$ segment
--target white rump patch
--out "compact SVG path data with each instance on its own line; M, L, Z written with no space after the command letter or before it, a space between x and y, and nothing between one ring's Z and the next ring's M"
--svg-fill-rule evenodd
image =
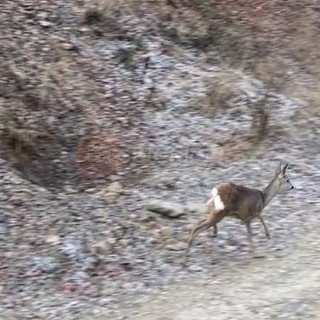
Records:
M218 194L214 199L214 201L215 209L219 211L224 209L225 207L224 203L222 201L220 196Z
M212 196L212 198L210 198L206 204L209 205L211 205L213 203L216 210L220 211L224 209L225 207L224 203L223 203L219 194L217 188L213 188L211 192Z
M217 188L213 188L211 192L213 198L217 196L218 195L218 191Z

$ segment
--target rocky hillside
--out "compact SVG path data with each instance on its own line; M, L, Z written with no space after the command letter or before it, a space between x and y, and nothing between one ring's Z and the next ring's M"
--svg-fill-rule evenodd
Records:
M319 315L318 293L319 273L319 214L318 185L320 181L319 153L320 7L317 1L260 0L224 1L73 0L57 1L5 0L0 3L0 173L0 311L5 319L171 319L212 319L212 310L220 310L217 319L269 318L316 319ZM280 160L290 162L289 174L296 188L294 192L278 196L264 213L273 239L267 240L259 223L254 224L254 241L263 259L257 260L250 257L245 228L232 219L221 222L218 238L212 239L211 231L200 235L192 251L189 266L183 269L179 264L190 228L205 216L205 203L213 186L230 181L262 189L271 178ZM237 299L244 292L244 297L256 296L256 300ZM238 289L233 291L231 283L237 283Z

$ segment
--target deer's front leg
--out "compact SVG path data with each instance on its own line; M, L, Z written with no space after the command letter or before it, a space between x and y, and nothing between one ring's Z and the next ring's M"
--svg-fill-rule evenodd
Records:
M247 237L250 244L251 251L253 252L254 250L254 248L252 240L252 236L251 225L249 221L247 222L245 222L245 224L247 231Z
M213 225L213 237L217 237L218 233L218 229L217 225Z
M264 228L266 237L269 239L270 239L270 234L266 225L263 218L261 218L263 217L259 215L259 219L261 222Z
M252 237L251 226L250 222L246 221L248 222L245 222L246 227L247 229L248 235L248 239L250 243L251 253L254 259L255 258L263 258L264 256L265 255L260 253L260 254L256 252L255 247L252 241Z

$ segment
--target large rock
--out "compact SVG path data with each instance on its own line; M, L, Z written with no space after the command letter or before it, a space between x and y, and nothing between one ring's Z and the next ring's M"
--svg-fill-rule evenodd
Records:
M187 243L185 242L178 242L170 244L169 244L164 247L168 250L173 251L182 251L186 249L187 247Z
M151 201L145 205L145 209L150 211L155 212L167 217L172 218L177 218L185 214L186 213L184 208L176 204L164 201L158 200L154 200L152 201Z
M41 256L34 256L30 262L29 264L30 270L29 268L28 274L32 274L32 272L35 272L52 273L56 272L59 268L60 267L59 263L56 259L56 258L49 256L39 257Z
M188 203L185 209L187 212L196 213L200 215L206 215L208 211L208 206L204 203Z

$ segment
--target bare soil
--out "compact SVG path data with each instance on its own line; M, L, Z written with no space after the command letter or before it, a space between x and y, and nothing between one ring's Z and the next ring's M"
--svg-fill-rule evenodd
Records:
M320 6L315 1L256 1L125 1L101 0L93 1L5 0L0 5L0 314L3 319L193 319L318 319L320 315L319 242L320 125L319 102L319 25ZM194 223L204 218L200 209L207 200L211 189L221 183L231 181L262 189L267 184L280 160L290 162L288 173L296 188L293 192L277 196L263 213L271 233L271 240L266 239L259 221L253 225L255 247L263 258L254 260L250 255L244 226L231 219L221 222L218 238L213 239L211 231L200 235L192 250L188 268L181 268L182 248ZM167 201L174 206L187 208L185 214L173 220L147 210L145 206L151 200Z

